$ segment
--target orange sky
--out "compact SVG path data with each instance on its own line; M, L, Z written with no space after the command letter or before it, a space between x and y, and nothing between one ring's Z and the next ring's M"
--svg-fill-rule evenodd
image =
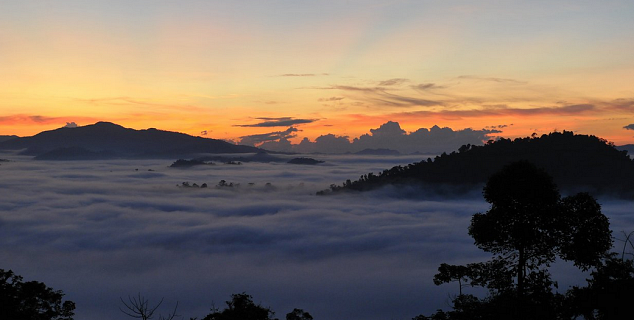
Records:
M0 6L0 133L24 136L64 126L68 121L83 125L108 120L134 129L156 128L234 140L243 136L286 130L291 124L300 130L292 142L329 133L355 138L390 120L399 122L406 131L437 125L454 129L500 127L500 136L514 137L565 129L599 136L619 144L634 143L634 131L623 129L634 121L634 3L630 1L530 1L457 1L449 3L434 1L256 1L226 2L121 1L3 2Z

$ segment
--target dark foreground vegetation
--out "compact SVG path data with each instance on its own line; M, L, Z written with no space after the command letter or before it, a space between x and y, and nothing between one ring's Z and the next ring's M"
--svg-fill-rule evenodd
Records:
M468 231L478 248L493 254L491 261L457 265L441 264L433 280L436 285L453 282L457 282L458 294L452 299L453 311L438 311L430 316L420 315L413 320L472 319L599 319L632 319L631 303L634 299L634 267L632 259L626 259L625 246L620 255L609 251L612 247L612 238L607 217L602 214L600 206L594 198L586 192L562 198L551 178L546 172L527 162L517 162L507 166L488 180L483 192L485 200L492 205L487 212L473 214ZM573 287L564 294L556 292L557 283L551 276L549 268L556 259L569 261L583 271L591 271L587 287ZM483 287L489 290L487 296L483 298L462 292L464 287ZM630 245L634 250L634 245L627 234L624 246Z
M438 190L467 190L480 189L492 174L502 169L505 164L523 160L533 163L542 168L553 177L558 186L563 190L577 192L582 190L597 194L608 194L625 198L634 198L634 160L630 159L625 150L618 151L612 143L595 136L583 135L576 135L569 131L562 131L538 136L514 139L501 139L489 142L482 146L464 145L456 151L404 166L397 166L378 174L370 173L364 175L355 181L347 180L341 185L331 185L330 189L319 192L319 194L347 191L366 191L389 185L424 185L431 192L441 192Z
M72 301L66 301L62 302L63 295L62 291L57 290L47 287L43 282L33 281L24 282L22 277L10 270L6 271L0 268L0 319L58 320L73 320L75 305Z

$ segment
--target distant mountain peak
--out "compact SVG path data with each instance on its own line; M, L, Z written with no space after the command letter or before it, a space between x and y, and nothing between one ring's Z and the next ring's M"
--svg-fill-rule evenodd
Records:
M32 137L16 138L0 143L0 150L18 150L23 149L22 154L37 156L48 154L39 158L67 160L76 157L104 157L107 153L107 158L129 158L176 157L197 156L208 153L254 153L262 150L254 147L235 145L220 140L197 137L181 133L160 130L153 128L145 130L137 130L129 128L110 122L101 121L94 124L71 128L62 128L41 132Z

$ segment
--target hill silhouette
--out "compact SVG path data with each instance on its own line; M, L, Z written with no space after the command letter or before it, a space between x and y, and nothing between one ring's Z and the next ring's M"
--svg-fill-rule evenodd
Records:
M0 150L23 150L20 154L36 156L36 159L57 160L88 159L121 158L179 157L204 153L252 153L260 151L258 148L231 144L220 140L190 136L186 134L155 129L137 130L123 127L114 123L104 122L99 122L92 125L73 128L66 127L40 133L34 136L14 138L0 143Z
M366 191L389 185L431 185L437 190L442 186L454 186L462 190L482 187L489 177L508 163L525 160L545 169L553 177L555 182L562 190L575 191L583 190L594 193L610 194L630 198L634 197L634 160L630 159L625 150L617 150L613 144L596 136L576 135L568 131L563 131L535 137L491 141L482 146L463 145L457 152L442 155L405 166L397 166L377 174L371 173L361 176L359 180L354 181L348 180L340 186L333 184L329 190L322 191L318 194L345 191Z
M2 142L7 141L13 139L18 137L14 135L0 135L0 142Z

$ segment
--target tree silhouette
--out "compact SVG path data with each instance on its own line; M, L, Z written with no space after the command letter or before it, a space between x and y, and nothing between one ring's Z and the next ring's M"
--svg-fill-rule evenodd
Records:
M495 254L495 258L489 262L469 264L465 267L442 264L433 281L437 284L458 281L465 284L487 287L492 295L482 301L472 296L467 297L461 294L454 302L454 318L456 313L477 309L479 314L489 314L487 318L496 318L501 312L516 318L556 318L563 297L552 293L551 287L557 284L551 278L547 268L558 258L570 261L583 270L600 266L603 258L612 245L608 219L601 212L600 206L594 198L585 192L562 199L551 177L543 170L526 161L521 161L507 165L499 172L491 176L484 188L484 199L492 205L487 212L473 214L469 231L479 249Z
M313 318L309 313L304 311L303 309L299 309L295 308L291 313L286 314L286 320L313 320Z
M125 308L119 308L121 312L133 318L144 320L148 320L153 318L155 311L159 308L163 301L162 299L153 307L149 305L149 300L144 297L140 293L135 297L128 297L128 302L124 301L120 296L120 299L124 307ZM159 320L172 320L176 316L176 312L178 307L178 302L177 302L173 311L165 317L159 314Z
M207 315L203 320L273 320L274 313L271 309L263 307L254 303L251 295L244 293L238 294L232 294L232 298L231 301L226 301L227 307L221 312L218 310L212 309L213 312Z
M6 271L0 268L0 319L20 319L43 320L73 320L75 305L73 301L66 301L62 302L63 292L47 287L44 283L35 281L23 282L23 278L12 271Z

